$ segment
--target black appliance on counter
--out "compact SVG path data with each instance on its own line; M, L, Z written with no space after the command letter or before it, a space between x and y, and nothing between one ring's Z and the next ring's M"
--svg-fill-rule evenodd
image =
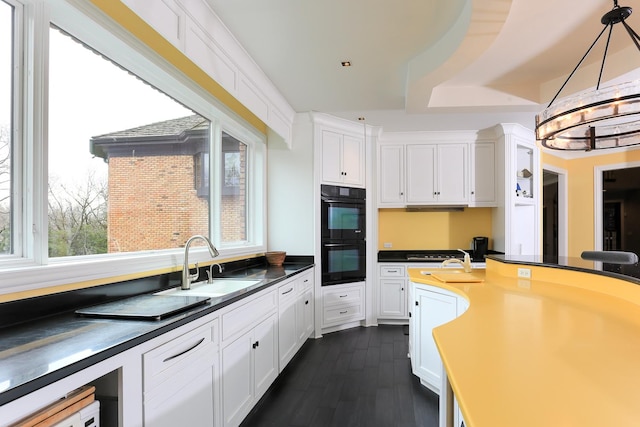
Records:
M483 261L488 251L488 237L477 236L479 237L473 237L473 256L474 260L481 260Z
M366 189L326 185L321 185L321 248L322 286L361 281L365 279L366 275Z

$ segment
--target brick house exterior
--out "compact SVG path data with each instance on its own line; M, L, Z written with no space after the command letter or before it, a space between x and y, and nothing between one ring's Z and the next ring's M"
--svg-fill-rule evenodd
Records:
M187 239L195 234L209 235L209 187L208 183L209 121L197 115L193 115L94 137L90 140L92 154L102 158L108 163L108 252L125 252L183 247ZM245 168L242 167L234 183L239 184L230 189L223 188L221 205L222 241L243 240L246 233L245 208ZM235 160L246 161L246 146L240 143L236 149Z

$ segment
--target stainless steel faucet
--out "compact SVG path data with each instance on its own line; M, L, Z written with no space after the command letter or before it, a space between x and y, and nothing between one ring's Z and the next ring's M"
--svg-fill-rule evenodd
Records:
M189 268L188 256L190 244L195 240L199 239L204 241L208 248L209 252L213 258L219 256L218 250L214 247L208 238L202 235L194 235L188 239L185 245L184 262L182 273L182 280L181 287L184 291L190 289L191 282L197 280L199 276L198 264L196 262L196 273L191 275Z
M446 259L448 260L443 261L442 266L443 267L444 267L449 264L453 263L457 263L461 264L464 269L464 271L468 273L472 271L472 268L469 253L461 249L457 249L464 254L464 261L462 261L456 258Z

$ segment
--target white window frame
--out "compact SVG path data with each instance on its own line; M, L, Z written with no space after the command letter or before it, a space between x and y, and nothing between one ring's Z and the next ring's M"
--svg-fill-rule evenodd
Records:
M220 252L220 259L254 255L266 251L266 137L173 67L157 54L114 23L89 2L73 0L24 0L24 47L18 54L25 69L18 72L18 76L31 75L30 80L20 82L25 89L18 98L24 100L24 105L19 105L22 114L21 127L16 127L14 137L23 144L21 152L24 157L16 167L16 174L24 178L15 200L25 200L20 217L23 222L14 232L19 233L23 250L18 254L0 258L0 294L26 291L81 282L115 280L155 271L180 270L183 262L183 249L156 250L122 254L110 254L55 258L48 258L47 219L47 152L46 139L48 99L47 95L48 37L50 24L57 26L95 49L211 121L214 138L213 151L219 144L221 129L232 134L248 146L247 195L248 210L247 239L244 245L231 247L220 244L217 228L215 209L210 216L212 237ZM207 250L194 247L190 251L190 263L211 261ZM212 207L217 206L220 195L212 180ZM213 181L218 176L213 168L210 176ZM219 163L213 153L210 157L212 163ZM26 165L21 171L18 165Z

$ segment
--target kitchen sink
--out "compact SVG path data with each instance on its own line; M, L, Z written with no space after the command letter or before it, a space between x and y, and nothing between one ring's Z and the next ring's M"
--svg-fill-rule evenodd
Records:
M191 284L191 289L187 290L183 290L179 287L156 293L156 295L192 296L203 296L212 298L225 296L234 293L242 293L242 291L261 282L261 280L247 280L225 279L215 279L211 284L206 281L197 282Z

